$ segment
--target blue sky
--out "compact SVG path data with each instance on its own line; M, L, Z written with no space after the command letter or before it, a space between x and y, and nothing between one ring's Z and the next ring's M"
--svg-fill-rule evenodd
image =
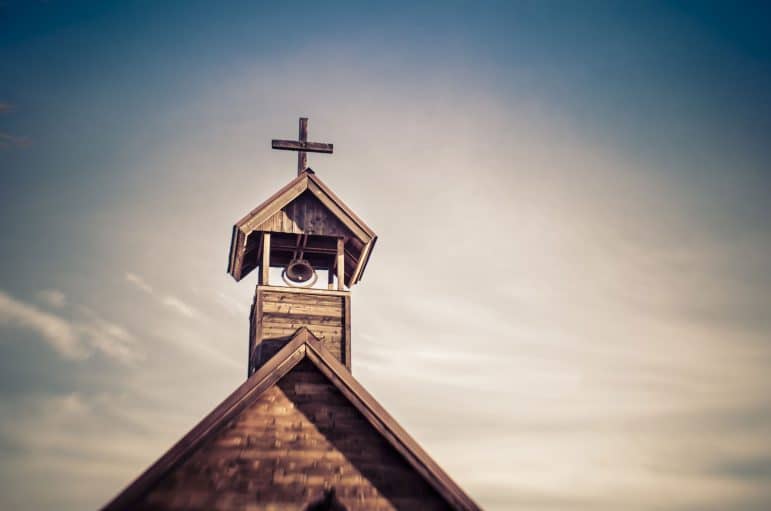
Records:
M335 143L335 155L310 155L310 165L381 237L364 281L353 292L353 373L483 507L490 509L767 509L771 503L771 389L766 375L771 359L771 182L768 135L771 130L771 14L764 3L648 2L316 3L3 2L0 9L0 240L0 508L81 509L102 505L243 380L253 277L237 284L224 273L231 225L294 175L294 156L268 149L270 138L293 138L298 116L309 115L311 139Z

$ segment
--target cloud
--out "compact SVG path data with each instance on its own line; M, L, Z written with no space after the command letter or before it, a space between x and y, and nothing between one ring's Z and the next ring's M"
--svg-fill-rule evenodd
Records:
M48 290L43 290L38 293L38 297L45 303L53 307L57 308L61 308L66 304L66 299L65 295L61 291L54 289L46 289Z
M78 309L82 317L69 321L58 316L41 310L35 306L16 299L0 290L0 325L9 325L23 328L35 332L50 346L65 359L74 360L83 360L98 352L114 360L124 363L130 363L137 359L139 355L133 348L134 342L133 336L121 326L103 319L93 311L82 307ZM61 306L65 305L66 299L63 293L53 290L38 293L52 299Z
M4 102L0 101L0 114L4 114L10 112L14 110L14 106L8 102Z
M51 347L64 357L70 359L82 359L87 357L88 351L83 344L75 328L68 322L54 315L44 312L32 305L16 300L0 290L0 324L9 324L32 330L42 337Z
M199 314L196 309L173 295L165 295L165 296L158 298L161 304L188 318L192 318ZM138 289L148 294L155 295L153 287L140 276L131 272L127 272L124 279Z
M125 273L125 280L133 285L138 289L149 294L153 293L152 287L140 276L130 272Z
M0 459L0 509L92 509L100 507L139 471L149 463L189 426L171 406L163 406L128 391L119 394L71 392L18 397L0 400ZM22 499L16 493L33 474L38 474L47 481L44 491L26 492Z
M126 329L119 325L104 319L88 308L81 308L85 318L78 326L79 330L92 347L110 358L125 363L131 363L141 358L140 354L134 349L135 339Z
M168 295L162 298L161 303L166 306L182 315L187 317L192 318L196 316L197 312L194 308L177 298L173 296Z

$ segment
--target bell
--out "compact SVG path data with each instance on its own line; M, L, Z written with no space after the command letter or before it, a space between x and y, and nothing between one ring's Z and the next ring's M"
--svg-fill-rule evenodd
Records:
M284 271L286 278L295 283L299 284L303 284L309 281L316 273L314 269L307 260L301 259L296 259L291 261Z

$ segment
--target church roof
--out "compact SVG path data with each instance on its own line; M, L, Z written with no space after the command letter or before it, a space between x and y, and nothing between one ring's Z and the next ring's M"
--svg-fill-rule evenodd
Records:
M286 218L289 206L299 200L312 200L317 209L322 209L336 225L333 234L340 235L342 230L346 239L346 285L351 286L360 280L377 238L375 232L320 180L311 169L307 169L285 186L234 224L228 263L228 271L236 280L240 280L256 267L259 248L259 236L249 236L255 232L282 232L298 234L304 233L315 234L304 227L300 228L291 218ZM298 213L305 213L308 207L304 204L302 208L298 208ZM323 230L316 234L324 234ZM322 221L325 226L329 223Z
M451 509L462 510L479 510L478 506L464 492L353 377L344 366L333 357L322 344L306 327L299 329L283 348L168 451L116 497L104 507L102 511L112 511L133 508L136 503L154 489L164 477L188 459L227 424L233 421L263 394L273 388L295 368L300 364L312 364L361 415L384 440L420 475Z

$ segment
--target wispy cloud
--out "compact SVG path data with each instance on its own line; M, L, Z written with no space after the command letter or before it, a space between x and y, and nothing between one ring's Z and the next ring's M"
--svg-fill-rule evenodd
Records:
M58 308L62 308L66 303L66 297L63 292L55 289L47 289L39 292L38 297L46 304L53 307Z
M82 359L87 357L88 351L72 324L61 318L43 311L32 305L18 301L0 290L0 324L6 324L18 326L35 332L63 357L70 359Z
M173 296L168 295L162 298L161 303L166 306L180 314L187 317L192 318L196 316L196 310L192 307L184 302Z
M66 391L60 394L44 394L0 400L0 453L4 467L12 467L12 473L4 470L0 486L0 509L71 509L66 505L58 505L55 501L80 502L80 508L97 508L117 492L121 483L130 479L153 459L145 454L146 450L160 452L190 425L173 407L163 407L127 389L118 394ZM24 483L33 474L39 474L48 482L43 491L30 492L22 503L14 499L11 488ZM105 455L105 462L93 462Z
M86 318L77 326L92 347L113 359L126 363L130 363L141 357L135 349L135 338L123 327L101 317L93 311L87 308L80 308Z
M143 278L136 274L131 272L125 272L125 280L130 283L138 289L149 294L153 294L153 289Z
M141 291L156 296L159 301L163 306L167 307L181 315L190 318L196 317L199 313L195 308L173 295L168 295L158 296L151 285L142 277L132 272L125 273L125 280Z
M132 335L122 327L106 320L90 309L82 307L78 308L81 317L74 320L66 320L56 315L44 311L33 305L14 298L0 290L0 324L19 327L35 333L65 359L74 360L84 360L96 352L123 363L134 362L139 356L134 347L135 341ZM41 292L62 306L67 302L63 293L49 289L47 293Z

